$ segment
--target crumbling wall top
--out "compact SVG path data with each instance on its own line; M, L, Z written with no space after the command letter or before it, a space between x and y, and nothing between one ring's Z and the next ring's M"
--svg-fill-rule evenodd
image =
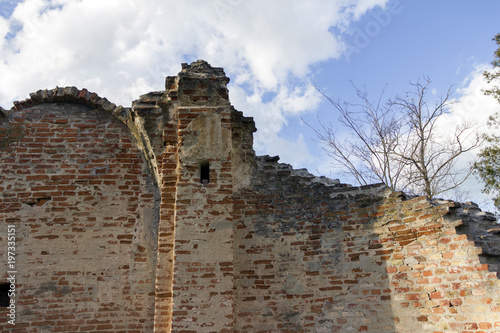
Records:
M0 122L1 124L3 120L7 118L8 114L6 110L1 107L0 108Z
M450 212L450 217L457 219L460 223L457 227L458 234L466 234L468 239L474 242L476 246L483 250L479 255L481 262L489 265L489 270L493 272L497 272L500 278L500 229L495 215L489 212L482 211L477 204L471 202L461 203L453 202ZM439 201L442 203L446 204L446 201Z
M227 85L230 80L225 74L222 68L213 67L204 60L198 60L190 64L183 63L181 72L175 77L171 76L166 78L166 85L167 95L171 101L178 101L180 106L207 106L211 107L216 106L229 106L229 101Z
M190 64L182 63L182 69L179 75L180 77L184 76L202 78L207 78L212 79L219 78L223 78L227 85L230 80L225 74L223 68L217 67L213 67L207 62L203 60L198 60Z
M3 112L0 109L0 119L2 112L7 116L11 113L16 112L41 104L46 103L65 102L81 104L89 106L93 108L113 113L117 118L124 122L125 122L128 116L126 109L111 102L107 99L101 97L97 94L86 89L79 89L73 86L68 87L56 87L52 89L39 90L30 94L30 98L20 101L15 101L13 106L9 112Z
M341 184L338 179L331 179L324 176L316 176L308 172L308 170L304 168L302 169L295 169L289 164L283 163L279 163L279 156L272 156L267 155L263 156L256 156L258 171L263 173L284 175L293 177L297 177L296 179L305 185L317 183L330 187L334 186L339 188L352 187L351 185L345 184Z

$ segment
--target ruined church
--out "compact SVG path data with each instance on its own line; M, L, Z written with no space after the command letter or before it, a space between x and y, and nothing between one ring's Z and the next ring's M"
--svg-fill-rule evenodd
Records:
M256 156L253 146L254 121L230 105L225 72L202 61L182 65L179 75L166 78L165 90L147 93L127 106L118 106L88 90L68 87L37 91L8 110L0 108L0 332L133 332L372 332L389 333L500 332L499 230L492 215L481 211L476 205L444 201L430 202L424 197L411 198L380 185L354 187L280 163L278 157Z

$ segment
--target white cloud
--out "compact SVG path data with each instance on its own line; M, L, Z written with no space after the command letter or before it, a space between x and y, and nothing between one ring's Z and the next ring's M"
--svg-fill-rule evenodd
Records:
M320 62L340 57L344 49L342 40L330 32L333 26L345 26L352 20L356 20L376 6L383 7L389 0L318 0L312 1L266 0L219 0L211 1L199 0L181 1L149 0L25 0L18 5L10 17L0 19L0 60L0 105L8 108L12 101L26 98L30 92L55 86L72 85L94 91L113 102L127 106L140 95L149 91L164 89L164 76L176 74L180 69L180 63L204 58L214 66L224 67L231 80L230 95L233 104L247 115L255 117L257 125L256 146L259 153L281 153L283 161L299 161L310 155L303 140L299 135L290 142L280 137L279 132L287 122L287 117L314 110L319 102L319 96L309 82L311 66ZM4 38L9 30L12 35L8 39Z
M453 113L459 115L462 117L469 117L472 115L480 122L485 123L488 117L499 109L498 102L493 97L484 95L484 91L492 87L487 83L483 76L483 72L491 69L491 64L480 64L475 66L475 68L465 79L461 86L457 91L460 96L453 107Z
M381 7L385 7L386 1L368 0L361 0L355 3L357 4L349 9L353 16L354 20L358 20L359 19L368 11L378 6Z
M476 66L475 70L469 74L455 93L456 98L454 100L450 110L450 114L439 124L442 133L450 133L450 129L455 128L457 124L467 122L474 125L478 129L479 133L484 133L490 130L486 125L488 118L500 109L498 103L493 97L484 95L484 91L491 86L483 79L483 71L492 69L490 64L481 64ZM464 201L472 200L479 204L483 209L493 211L494 209L490 196L480 193L484 186L475 176L471 176L464 184L461 188L465 192L459 200ZM476 158L480 148L462 155L457 160L457 169L468 167Z
M5 42L5 39L9 31L9 23L7 20L0 16L0 39L1 37L0 44L0 48L2 48Z
M489 131L487 124L488 118L496 112L500 110L498 103L492 96L488 96L484 94L485 90L491 88L491 84L487 83L483 76L483 71L492 69L490 64L478 64L473 71L469 73L461 84L453 93L454 97L451 101L450 113L441 119L440 125L443 133L449 133L451 128L455 128L457 124L465 122L475 126L479 132L484 133Z
M269 155L275 155L271 152L279 152L280 162L291 164L296 167L302 165L306 164L314 158L309 151L302 134L300 134L292 141L287 140L275 135L273 136L271 145L268 148L270 152Z
M299 87L294 87L293 90L283 87L279 93L276 97L276 101L282 108L285 113L290 114L297 114L301 113L305 111L312 110L316 109L319 104L322 100L321 95L312 84L309 83L308 85Z

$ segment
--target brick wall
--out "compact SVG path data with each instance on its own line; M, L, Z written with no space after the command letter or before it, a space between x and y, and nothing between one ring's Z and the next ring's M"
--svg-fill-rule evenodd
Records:
M400 193L392 193L382 186L355 188L322 180L279 164L272 158L261 158L252 184L235 199L235 208L241 216L235 236L235 327L238 332L452 332L491 332L500 330L500 285L495 272L489 272L487 265L481 263L478 256L481 251L466 235L458 235L455 228L461 223L456 210L461 206L451 201L432 206L425 198L408 199Z
M45 103L28 107L10 115L10 124L1 128L0 167L0 212L2 248L0 252L2 281L6 278L6 225L16 225L17 314L15 327L6 323L6 308L0 309L0 331L19 332L75 332L79 331L104 332L143 332L152 330L154 303L154 288L158 214L155 205L155 195L158 191L141 153L125 125L106 111L80 104L64 103Z

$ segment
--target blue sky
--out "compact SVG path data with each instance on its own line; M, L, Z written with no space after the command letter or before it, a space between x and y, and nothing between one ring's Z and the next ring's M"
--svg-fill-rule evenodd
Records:
M445 1L405 0L251 0L193 0L181 1L159 0L28 0L22 1L0 0L0 106L9 109L14 100L24 99L34 90L72 85L94 91L115 103L127 106L140 95L150 91L163 89L164 77L178 74L181 63L204 59L214 66L223 67L230 78L230 99L235 107L255 119L258 130L255 136L255 148L258 154L280 155L283 162L350 183L351 179L343 179L338 171L332 168L313 132L301 119L314 125L317 113L324 121L336 121L336 114L315 89L314 84L335 99L353 101L354 95L350 80L360 86L365 84L371 96L376 96L387 83L387 97L408 90L408 82L427 74L432 80L434 92L444 93L452 83L456 102L452 113L458 120L471 116L481 123L499 107L493 100L482 95L481 91L485 86L480 73L489 67L495 47L492 37L499 31L500 0L449 0ZM479 182L467 186L473 200L481 202Z
M500 32L500 25L495 17L500 11L500 1L408 1L400 0L397 14L390 14L385 27L378 24L377 17L386 12L380 9L375 9L366 15L358 22L351 24L354 34L362 35L371 24L380 27L376 35L363 44L364 48L357 48L349 58L332 59L323 64L315 78L316 83L330 96L344 100L356 101L349 80L360 86L366 84L369 93L376 98L379 92L387 84L386 93L388 97L407 90L409 81L413 82L424 75L428 75L432 79L434 88L443 93L453 84L454 90L466 87L472 75L477 75L477 69L488 65L493 59L493 52L497 45L491 40L496 33ZM327 117L332 111L326 102L319 107L319 114ZM348 36L344 39L349 43L354 40L354 36ZM456 92L453 97L460 98L460 93ZM287 135L292 134L286 130Z

